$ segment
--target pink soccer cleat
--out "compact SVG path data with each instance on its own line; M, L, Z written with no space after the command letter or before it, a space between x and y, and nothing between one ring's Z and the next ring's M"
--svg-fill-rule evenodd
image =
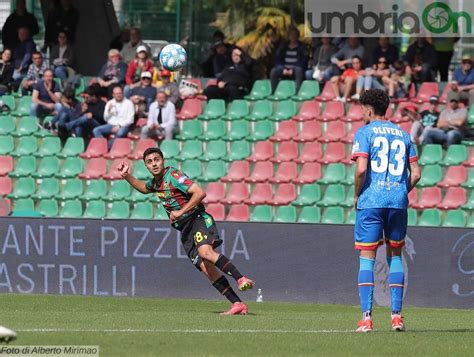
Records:
M356 332L363 333L372 332L373 330L373 322L371 318L366 318L364 319L359 321L357 325L358 325L358 329L357 327Z
M237 302L232 304L230 309L229 310L222 313L220 314L223 315L245 315L248 313L248 309L247 305L242 302Z
M238 289L241 291L245 291L251 289L252 289L255 284L253 281L248 278L244 276L243 278L238 279Z
M393 314L391 317L392 330L394 331L398 331L400 332L405 330L405 328L403 318L401 315L397 314Z

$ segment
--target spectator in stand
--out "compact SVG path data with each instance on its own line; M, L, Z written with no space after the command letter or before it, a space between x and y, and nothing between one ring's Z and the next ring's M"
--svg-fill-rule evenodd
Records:
M116 49L120 51L121 51L124 45L130 41L130 30L127 28L123 28L120 32L110 43L109 45L109 49Z
M67 80L74 72L75 55L73 46L69 43L66 32L60 31L58 37L58 44L53 45L51 52L50 59L50 63L54 66L54 70L55 76L61 79L64 85Z
M350 68L352 61L353 57L356 56L363 60L365 53L365 48L361 45L358 37L352 36L347 39L339 50L332 56L331 61L333 65L331 68L324 73L323 80L324 82L330 79L334 76L340 76L346 69Z
M416 111L404 110L403 115L407 115L413 122L410 134L412 142L417 145L424 143L424 139L428 132L434 128L436 128L437 122L439 118L438 105L439 100L437 96L431 96L430 98L428 110L424 110L419 115Z
M237 47L232 52L232 64L226 67L222 73L218 78L217 85L213 86L209 86L204 90L204 94L210 99L217 98L224 99L228 102L232 101L235 99L241 99L248 92L251 79L249 67L251 63L251 59Z
M59 4L57 1L47 15L45 29L45 48L52 48L57 42L60 31L61 32L65 33L70 44L75 42L76 31L79 18L79 11L74 6L72 0L61 0Z
M210 50L209 54L207 58L201 65L202 75L203 77L216 78L221 74L225 67L231 63L231 53L234 47L230 44L226 43L224 34L218 30L213 33L213 44Z
M13 84L13 65L11 61L12 53L10 49L6 49L1 53L0 66L0 96L10 92Z
M127 64L122 61L120 56L120 52L115 49L111 49L108 53L108 60L102 67L98 75L97 81L101 88L99 95L102 96L108 96L111 88L117 84L122 85L125 83L125 78L127 70Z
M456 43L461 38L457 37L440 37L434 36L431 39L433 45L436 52L437 60L437 65L436 69L440 74L440 80L444 82L448 81L449 68L454 51L454 47Z
M53 72L51 69L47 69L43 75L43 79L38 81L33 88L31 109L30 116L36 117L55 113L59 113L62 107L60 103L61 98L61 94L59 86L53 79Z
M393 65L399 58L399 49L395 45L391 44L388 37L379 37L378 43L373 52L372 57L372 64L377 65L378 58L384 57L387 61L388 66Z
M148 116L147 124L141 129L141 138L158 137L164 135L166 140L172 139L176 128L176 113L174 104L167 100L167 95L163 92L158 92L156 96L156 100L151 104Z
M36 46L33 40L31 39L29 31L27 27L21 27L18 31L19 44L13 49L13 57L14 71L13 78L15 81L15 88L18 88L22 80L25 76L27 72L28 67L31 63L33 53L36 51Z
M351 96L355 91L358 78L365 75L365 71L362 68L362 59L355 55L352 59L351 66L344 71L341 76L333 76L331 79L331 84L336 97L336 101L346 102L346 101L350 100Z
M124 62L128 63L134 59L136 55L139 46L145 46L147 50L147 53L151 53L147 45L142 41L141 36L141 31L137 28L130 28L129 35L130 41L124 44L122 50L120 52Z
M67 137L64 132L65 132L65 124L72 120L76 119L81 115L82 111L81 104L75 97L75 92L73 88L67 87L63 92L62 99L61 97L62 106L61 110L54 116L52 120L43 126L47 129L55 129L59 130L60 137Z
M39 29L37 20L33 14L27 12L26 4L25 0L16 0L16 8L14 12L9 15L2 29L2 36L3 48L15 49L20 43L18 36L18 32L20 28L24 27L28 28L30 36L33 36L39 33Z
M299 41L299 29L292 27L289 30L289 40L286 42L280 45L276 52L275 61L275 66L271 71L270 75L272 90L274 93L280 78L289 79L294 79L295 81L296 91L298 91L304 77L308 62L308 54L306 45Z
M125 80L127 85L124 88L124 94L126 98L129 98L133 89L137 87L141 86L141 73L146 72L153 73L154 67L153 61L149 57L146 46L142 45L137 47L136 54L136 58L129 62Z
M460 100L470 105L474 105L474 69L472 65L472 59L470 55L467 54L462 57L461 65L454 70L452 77L453 81L451 84L451 91L459 94Z
M437 56L434 47L427 41L425 37L417 37L414 43L408 47L404 60L404 61L407 66L407 72L412 75L412 80L417 83L428 82L434 81L435 75L435 71L437 64Z
M356 87L356 93L352 97L353 100L359 100L362 90L377 89L386 90L386 85L388 86L387 78L389 80L390 73L390 69L388 68L387 59L383 56L377 59L377 63L371 68L367 68L364 75L360 75L357 80Z
M166 95L168 99L168 101L172 102L176 107L180 98L179 90L179 86L178 85L175 81L171 82L171 72L167 70L163 70L161 71L160 72L160 76L162 85L161 86L157 86L158 91L164 92Z
M460 143L464 135L466 122L468 113L466 108L459 107L460 95L455 92L450 92L448 96L448 107L441 112L435 128L430 129L424 136L423 144L432 144L434 143L441 144L446 148L451 145Z
M96 127L93 131L94 137L102 138L111 134L114 134L114 139L110 139L108 143L109 150L111 148L115 138L122 138L127 136L134 122L135 112L133 103L128 99L124 97L122 88L118 85L115 85L112 90L113 99L109 100L105 106L104 117L106 124Z
M47 64L43 60L43 56L41 52L34 52L32 56L32 63L29 65L27 74L21 85L21 91L22 95L27 95L31 93L34 87L43 76L45 71L49 68Z
M313 55L312 60L312 69L306 70L305 75L307 80L314 79L320 82L322 82L325 77L325 72L331 68L331 58L337 51L336 47L332 45L331 40L328 36L322 36L321 39L321 44L314 47Z
M132 89L130 99L133 103L135 107L135 113L139 116L137 117L142 117L148 113L149 108L153 101L155 100L157 91L156 88L151 85L152 79L152 74L146 71L141 73L140 85L135 87Z

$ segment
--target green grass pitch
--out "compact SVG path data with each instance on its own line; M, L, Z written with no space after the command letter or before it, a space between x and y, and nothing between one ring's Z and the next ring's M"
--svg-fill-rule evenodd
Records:
M0 298L0 324L18 331L18 339L10 345L100 345L100 356L233 356L356 355L367 355L448 356L472 355L474 348L474 310L461 310L406 308L404 314L406 318L407 332L390 332L389 310L385 308L376 308L374 318L375 333L361 335L354 333L356 322L360 315L358 306L277 303L269 302L249 304L250 314L246 316L222 316L218 314L230 305L224 301L182 300L168 300L145 298L124 298L65 296L47 296L2 294Z

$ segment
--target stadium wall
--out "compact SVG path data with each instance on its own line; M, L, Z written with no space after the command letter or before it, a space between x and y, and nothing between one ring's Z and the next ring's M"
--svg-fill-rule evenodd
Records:
M163 221L87 220L55 219L26 219L9 217L0 219L0 293L67 294L109 296L138 296L170 298L220 299L219 295L189 262L180 245L180 234ZM294 224L218 223L220 233L224 241L223 252L237 264L241 271L253 278L262 290L265 300L335 304L356 304L358 300L356 281L358 266L357 252L353 250L352 226ZM410 228L403 260L407 268L406 304L412 306L433 307L471 308L474 304L474 231L466 229ZM385 250L380 248L377 265L375 302L380 305L389 305L386 279ZM256 291L244 293L245 300L255 300Z

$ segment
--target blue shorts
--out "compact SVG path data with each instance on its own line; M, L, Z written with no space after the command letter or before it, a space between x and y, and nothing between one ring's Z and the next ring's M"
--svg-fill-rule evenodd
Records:
M379 208L371 208L369 209L361 209L357 210L355 227L354 231L355 235L355 249L362 250L376 250L378 246L383 244L384 236L387 243L392 247L403 247L407 229L407 209Z

